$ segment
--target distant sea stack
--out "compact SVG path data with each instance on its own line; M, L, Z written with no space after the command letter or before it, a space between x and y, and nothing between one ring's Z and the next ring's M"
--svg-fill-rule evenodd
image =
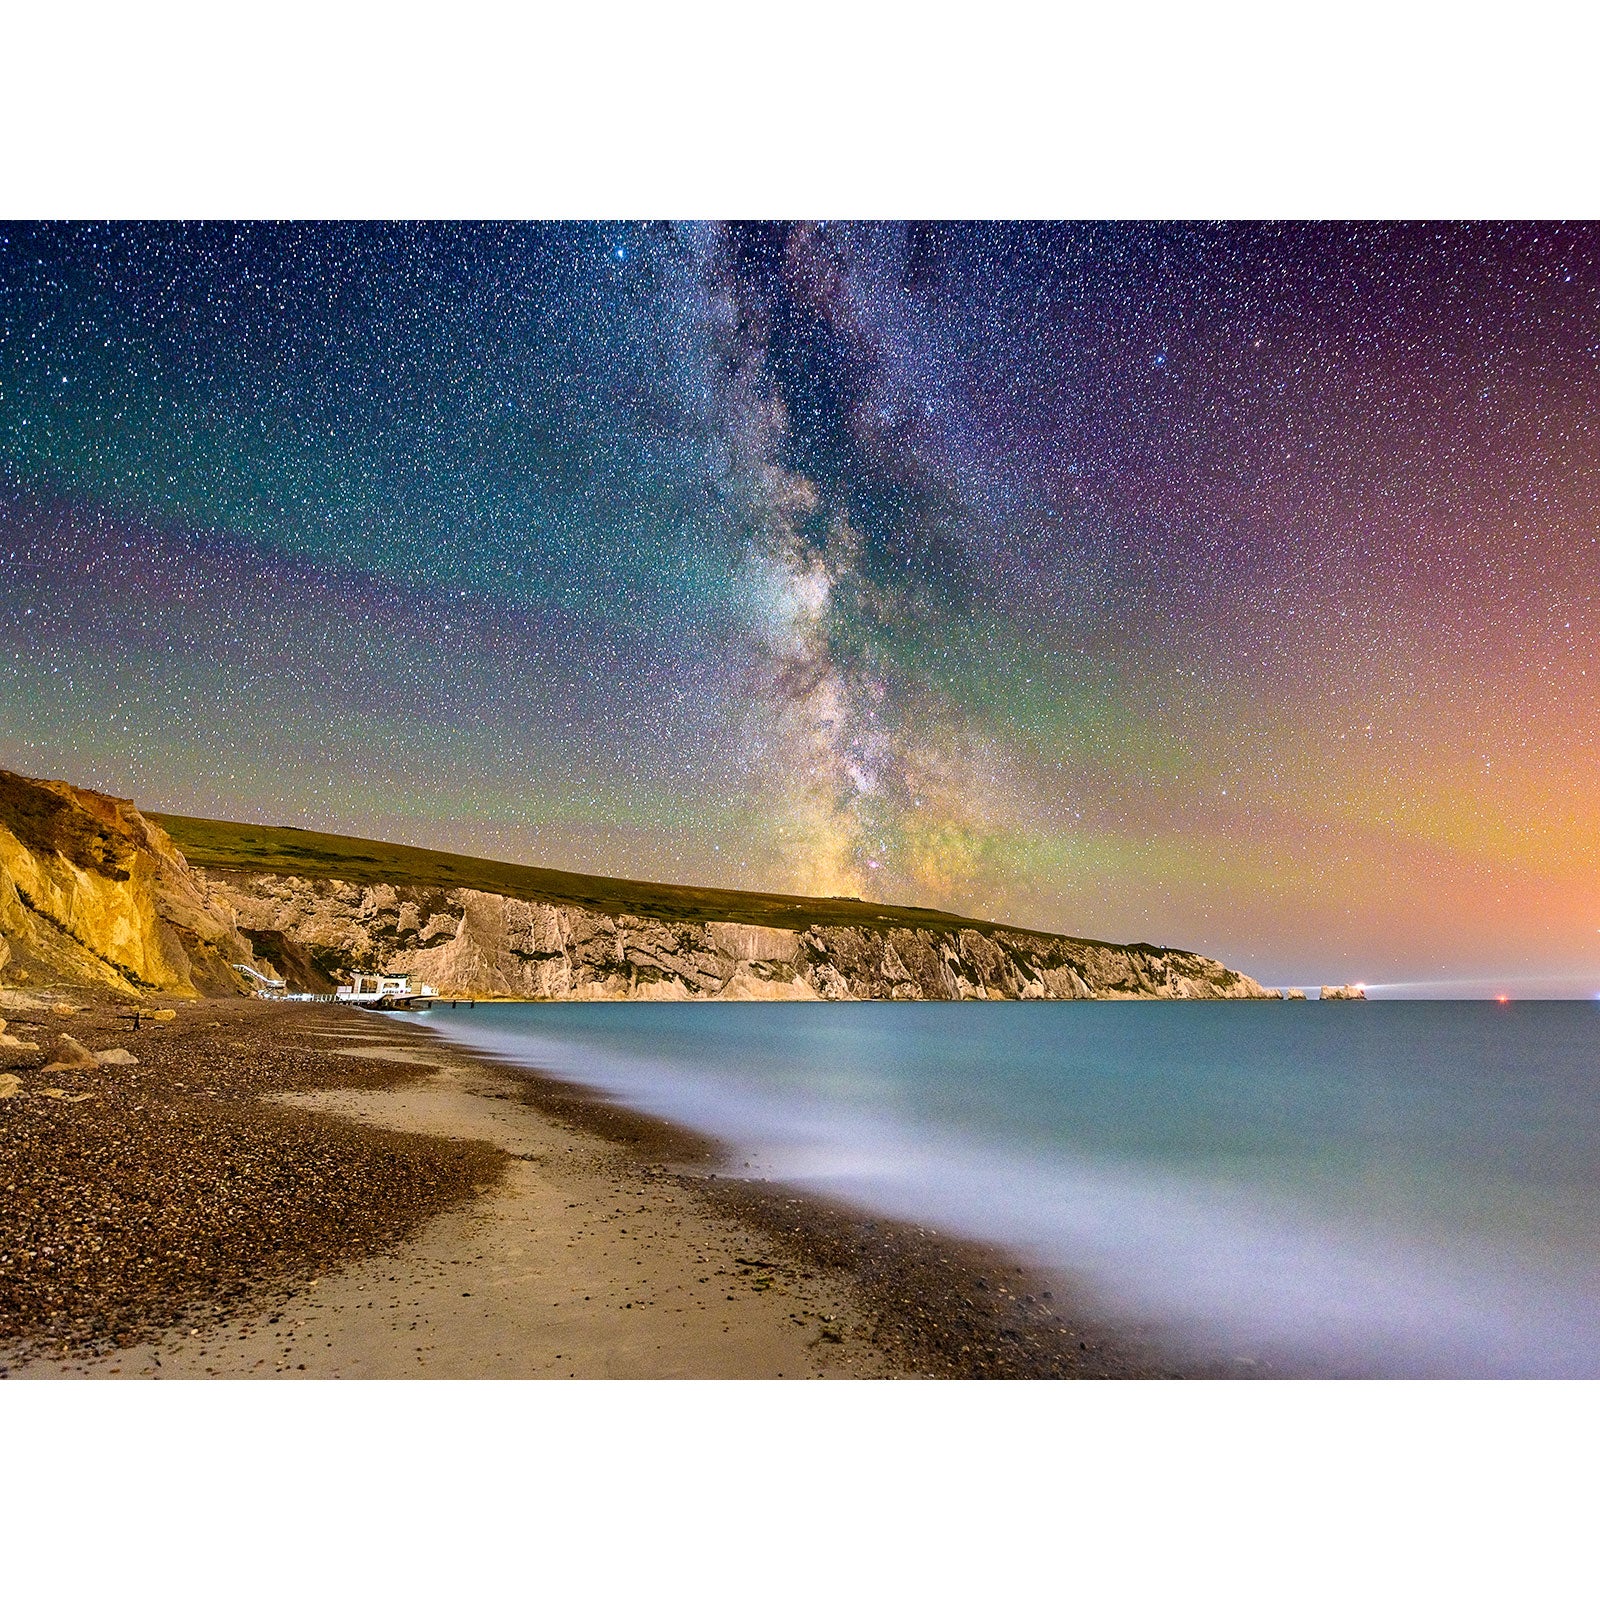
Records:
M1123 946L973 921L938 910L647 883L526 867L299 830L140 813L131 802L0 770L0 962L11 961L0 981L88 983L128 993L239 994L251 987L234 965L242 962L301 991L329 992L356 970L409 974L449 998L547 1000L1273 999L1280 994L1204 955L1143 944Z
M1320 999L1324 1001L1335 1000L1363 1000L1367 998L1363 988L1358 985L1343 985L1339 986L1321 986L1319 993Z

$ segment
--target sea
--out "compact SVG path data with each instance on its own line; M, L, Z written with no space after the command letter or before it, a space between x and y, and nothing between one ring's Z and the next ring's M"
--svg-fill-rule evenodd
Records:
M1371 1001L1332 1003L551 1003L437 1007L416 1022L455 1040L715 1136L732 1176L785 1184L996 1246L1072 1287L1102 1313L1241 1371L1425 1377L1600 1377L1600 1002Z

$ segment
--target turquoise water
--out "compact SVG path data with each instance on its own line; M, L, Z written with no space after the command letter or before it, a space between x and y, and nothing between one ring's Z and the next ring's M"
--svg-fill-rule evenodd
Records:
M419 1023L721 1137L740 1176L770 1177L1000 1244L1089 1288L1111 1313L1135 1317L1240 1359L1396 1374L1600 1375L1600 1005L1590 1002L1418 1002L1348 1004L536 1004L436 1010Z

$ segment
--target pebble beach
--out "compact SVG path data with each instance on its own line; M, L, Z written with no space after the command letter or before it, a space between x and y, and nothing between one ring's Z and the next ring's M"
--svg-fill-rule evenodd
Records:
M555 1080L501 1065L380 1014L250 1001L130 1002L5 991L0 1005L12 1043L0 1064L0 1181L8 1199L0 1255L0 1372L9 1377L1139 1377L1180 1375L1183 1367L1127 1330L1107 1330L996 1251L725 1174L704 1139Z

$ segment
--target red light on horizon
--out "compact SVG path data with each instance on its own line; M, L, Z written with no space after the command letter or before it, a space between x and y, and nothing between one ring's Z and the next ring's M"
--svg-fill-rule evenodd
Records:
M1509 1003L1509 997L1503 994L1496 997L1498 1003L1504 1005Z

